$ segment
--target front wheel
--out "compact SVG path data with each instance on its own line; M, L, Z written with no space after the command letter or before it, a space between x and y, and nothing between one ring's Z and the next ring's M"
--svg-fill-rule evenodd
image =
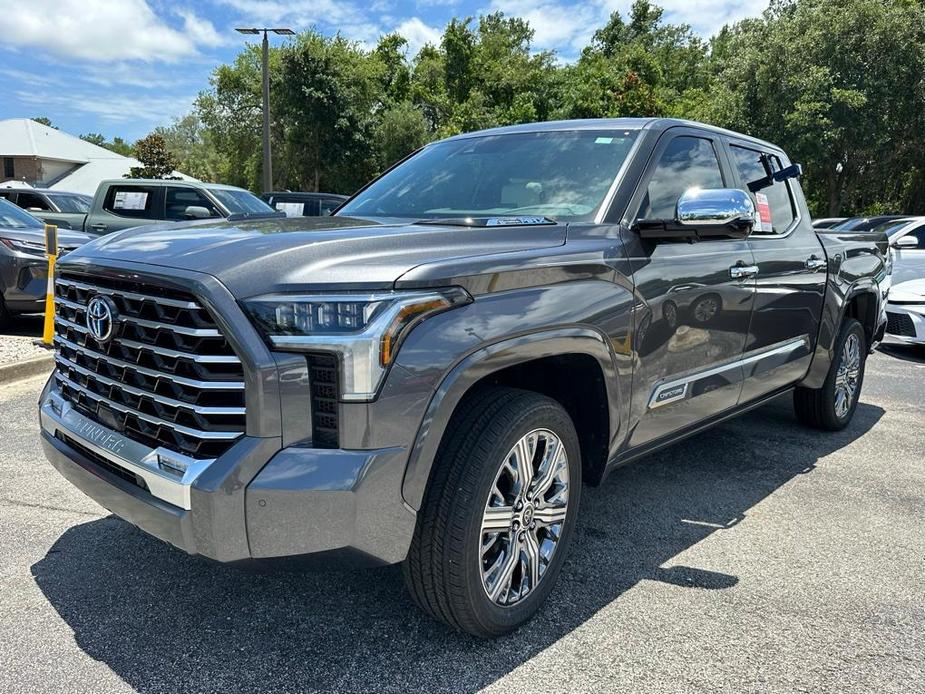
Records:
M846 318L839 333L835 348L835 355L823 386L819 389L797 388L794 392L794 404L797 417L801 423L814 428L832 431L842 430L851 421L858 403L865 372L867 350L864 329L857 320Z
M460 630L485 638L495 637L516 629L536 613L554 586L576 522L581 483L581 465L578 439L571 419L559 403L541 394L496 386L467 399L455 415L441 445L435 470L423 503L409 555L404 565L405 580L415 601L424 611Z

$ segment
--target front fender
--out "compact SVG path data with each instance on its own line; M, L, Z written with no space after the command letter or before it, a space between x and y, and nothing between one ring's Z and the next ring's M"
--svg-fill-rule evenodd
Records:
M609 450L613 450L621 430L620 413L625 410L619 406L621 396L619 380L613 354L608 342L600 332L590 327L575 326L548 330L519 336L487 346L468 356L451 370L438 387L427 408L410 453L403 485L403 495L406 502L416 509L420 507L442 437L458 404L476 383L493 373L517 364L554 355L581 354L593 357L601 368L607 393L610 430Z

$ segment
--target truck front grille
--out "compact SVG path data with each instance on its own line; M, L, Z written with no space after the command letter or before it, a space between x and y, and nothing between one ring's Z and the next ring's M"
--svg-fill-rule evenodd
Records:
M886 332L890 334L901 336L912 337L916 337L915 328L912 319L906 314L895 313L887 311L887 325Z
M163 447L198 459L215 459L245 432L244 374L242 364L208 311L191 294L146 283L65 273L55 281L55 325L56 367L54 375L62 395L81 413L100 424L151 447ZM111 339L100 342L92 335L87 323L87 304L98 294L109 298L118 311Z

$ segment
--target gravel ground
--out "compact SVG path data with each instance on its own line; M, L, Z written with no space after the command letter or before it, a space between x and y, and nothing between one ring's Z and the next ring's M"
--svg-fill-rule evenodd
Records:
M16 317L13 327L0 331L0 365L7 364L49 354L46 349L33 345L33 340L41 336L43 327L43 316L26 315Z
M0 567L0 692L40 692L437 691L550 692L925 692L925 418L921 398L925 384L925 353L897 349L871 357L861 405L849 429L828 435L798 427L786 398L615 472L601 487L584 491L577 542L543 614L517 633L494 642L481 642L453 633L417 613L406 595L398 568L348 573L261 573L222 566L184 555L111 516L67 484L45 463L37 446L35 406L41 379L0 388Z

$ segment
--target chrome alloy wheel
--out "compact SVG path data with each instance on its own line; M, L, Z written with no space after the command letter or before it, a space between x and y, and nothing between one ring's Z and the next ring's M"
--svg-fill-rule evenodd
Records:
M845 417L852 405L857 394L861 363L861 347L859 337L855 334L849 334L842 349L842 354L835 381L835 400L834 407L836 415L840 418Z
M551 561L560 539L567 513L569 489L568 462L565 446L556 434L546 429L537 429L523 436L507 454L494 481L485 506L480 532L480 564L482 585L491 601L504 607L520 601L537 587Z

